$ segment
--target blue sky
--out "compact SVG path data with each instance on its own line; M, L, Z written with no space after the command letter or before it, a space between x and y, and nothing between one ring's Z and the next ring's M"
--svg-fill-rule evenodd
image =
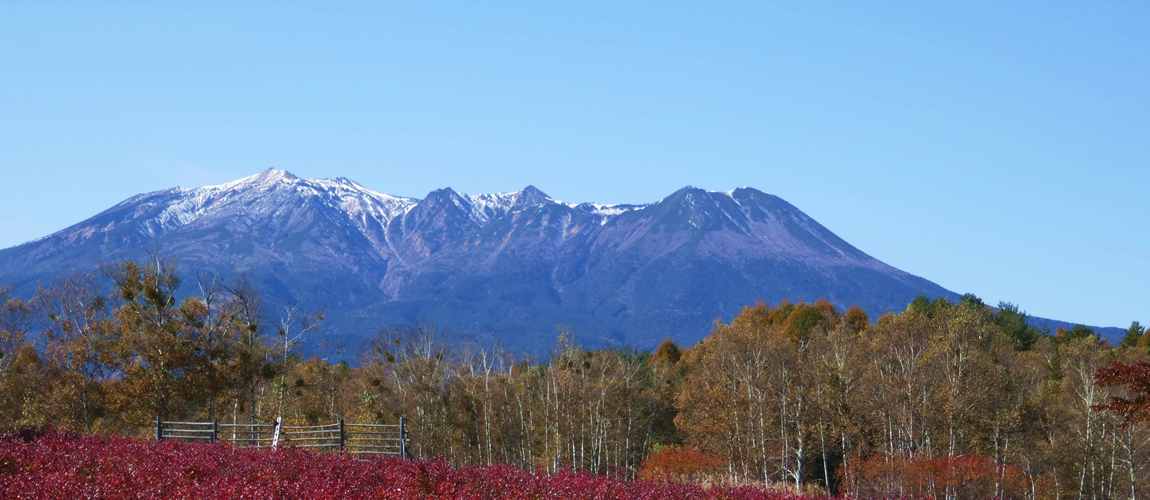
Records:
M311 2L0 2L0 248L15 245L69 226L139 192L226 182L275 166L305 177L348 177L380 192L418 197L445 185L467 193L513 191L531 183L558 200L634 204L655 201L688 184L719 191L747 185L781 196L866 253L953 290L1016 303L1033 315L1106 326L1150 321L1150 37L1148 3L986 2L838 2L784 6L753 2Z

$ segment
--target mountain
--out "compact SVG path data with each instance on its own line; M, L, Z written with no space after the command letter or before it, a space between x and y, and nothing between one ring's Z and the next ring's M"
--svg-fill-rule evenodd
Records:
M301 179L287 172L273 169L230 183L191 189L176 188L135 196L87 220L49 236L0 251L0 283L11 283L19 294L30 295L38 284L78 269L95 269L101 261L141 258L153 249L178 261L187 294L196 293L194 275L210 272L229 277L245 274L272 305L294 300L328 310L323 333L311 339L341 341L353 348L380 329L430 319L455 332L494 337L513 350L544 353L553 343L559 326L570 329L587 345L621 344L650 349L666 336L690 344L706 335L716 317L729 318L750 302L827 298L844 308L856 303L874 317L887 310L902 310L917 294L957 298L957 294L885 264L855 248L784 200L748 187L720 193L688 186L650 205L571 204L554 200L531 185L514 193L466 195L447 188L434 191L421 200L380 194L347 179Z

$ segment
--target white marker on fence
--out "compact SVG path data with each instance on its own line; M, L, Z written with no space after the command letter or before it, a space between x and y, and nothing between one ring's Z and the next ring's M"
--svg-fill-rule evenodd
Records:
M282 423L282 416L277 418L275 424L272 442L273 449L278 449L278 442L279 442Z

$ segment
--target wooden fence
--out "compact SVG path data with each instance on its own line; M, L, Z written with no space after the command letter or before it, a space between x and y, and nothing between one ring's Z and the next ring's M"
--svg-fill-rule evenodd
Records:
M190 422L164 421L157 415L155 422L155 436L158 441L166 439L195 440L212 442L225 441L237 446L265 447L278 448L283 447L338 451L362 455L395 455L407 459L407 435L405 418L400 418L399 424L349 424L340 419L334 424L311 426L284 426L280 417L272 424L222 424L217 421L205 422Z

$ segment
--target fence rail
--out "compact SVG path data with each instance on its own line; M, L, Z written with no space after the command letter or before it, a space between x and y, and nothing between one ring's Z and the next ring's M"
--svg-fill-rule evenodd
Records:
M217 421L199 422L164 421L157 415L155 422L155 436L157 440L172 439L215 442L224 441L238 446L269 447L273 448L286 447L313 449L335 449L347 453L361 455L395 455L407 459L407 442L406 419L400 418L399 424L346 424L341 418L334 424L311 426L283 426L281 416L272 424L221 424Z

